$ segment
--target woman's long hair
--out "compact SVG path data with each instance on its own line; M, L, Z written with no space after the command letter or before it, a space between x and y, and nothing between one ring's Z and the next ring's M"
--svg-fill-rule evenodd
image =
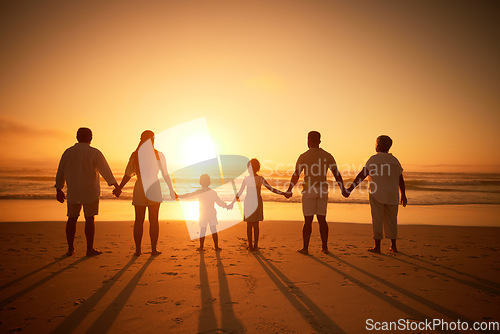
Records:
M140 176L140 172L138 154L139 149L146 141L150 139L153 140L155 136L153 131L149 130L146 130L142 132L139 143L136 150L131 154L130 160L135 159L136 169L138 175ZM158 160L160 159L158 151L155 148L154 150L156 157L157 161Z

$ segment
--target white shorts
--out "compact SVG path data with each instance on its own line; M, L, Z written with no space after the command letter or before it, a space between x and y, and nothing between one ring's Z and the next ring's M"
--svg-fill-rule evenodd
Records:
M302 199L302 208L304 216L310 216L317 215L326 216L327 210L328 198L328 194L324 194L313 192L304 192Z
M83 206L84 216L85 217L89 217L93 216L98 215L99 201L99 200L96 201L92 203L80 204L67 203L67 216L71 218L75 218L79 217L82 206Z
M384 236L389 239L397 239L397 223L398 205L394 205L384 204L377 201L370 193L369 197L372 219L373 234L373 238L377 240L381 240Z

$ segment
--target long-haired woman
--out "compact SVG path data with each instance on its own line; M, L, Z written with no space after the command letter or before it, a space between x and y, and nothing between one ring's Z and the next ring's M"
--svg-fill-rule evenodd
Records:
M125 174L118 188L112 192L118 197L122 189L133 176L137 174L137 180L134 187L132 204L134 205L135 209L134 236L135 245L136 249L134 255L141 256L141 244L143 233L143 225L147 208L149 212L149 218L150 228L149 230L151 242L151 255L154 256L162 253L156 249L159 235L159 210L161 201L161 197L155 196L152 201L151 196L146 196L141 176L141 170L139 166L139 150L141 146L150 140L155 154L157 165L151 167L157 170L155 175L161 170L163 176L170 191L170 195L173 199L177 198L170 179L167 169L165 156L154 148L154 133L149 130L145 130L141 135L139 144L137 148L131 155L129 161L125 170ZM153 193L157 193L159 189L159 180L153 187Z

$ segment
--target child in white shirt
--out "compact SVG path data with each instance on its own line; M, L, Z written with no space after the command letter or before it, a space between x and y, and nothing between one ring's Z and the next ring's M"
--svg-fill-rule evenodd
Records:
M217 251L223 250L218 246L218 237L216 225L218 224L217 216L217 212L215 208L215 203L221 207L228 209L228 205L223 201L220 198L217 193L213 189L209 188L211 181L209 174L204 174L200 176L200 184L202 188L193 192L177 196L180 198L185 198L194 196L198 197L199 202L199 206L200 244L199 251L204 251L204 246L205 236L207 225L209 225L214 243L214 249Z

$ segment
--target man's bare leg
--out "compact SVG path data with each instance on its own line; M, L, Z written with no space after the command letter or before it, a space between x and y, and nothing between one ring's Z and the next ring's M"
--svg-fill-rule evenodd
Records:
M379 239L375 239L375 244L374 248L371 248L367 250L370 252L377 253L381 253L381 240Z
M76 225L78 217L68 217L67 223L66 226L66 239L67 237L68 250L66 254L67 256L71 256L73 255L75 251L74 246L74 242L76 231Z
M93 246L94 241L95 229L94 216L88 216L90 217L85 217L85 233L87 241L87 250L86 255L89 256L99 255L103 253L102 252L98 250L96 250Z
M315 216L304 216L305 221L304 223L302 232L303 236L303 248L298 251L299 252L303 254L309 254L308 252L308 248L311 234L312 230L312 225L313 217Z
M320 234L322 242L322 252L326 254L328 254L329 253L328 248L328 237L329 229L328 225L326 221L326 216L318 215L317 216L318 222L319 224Z

